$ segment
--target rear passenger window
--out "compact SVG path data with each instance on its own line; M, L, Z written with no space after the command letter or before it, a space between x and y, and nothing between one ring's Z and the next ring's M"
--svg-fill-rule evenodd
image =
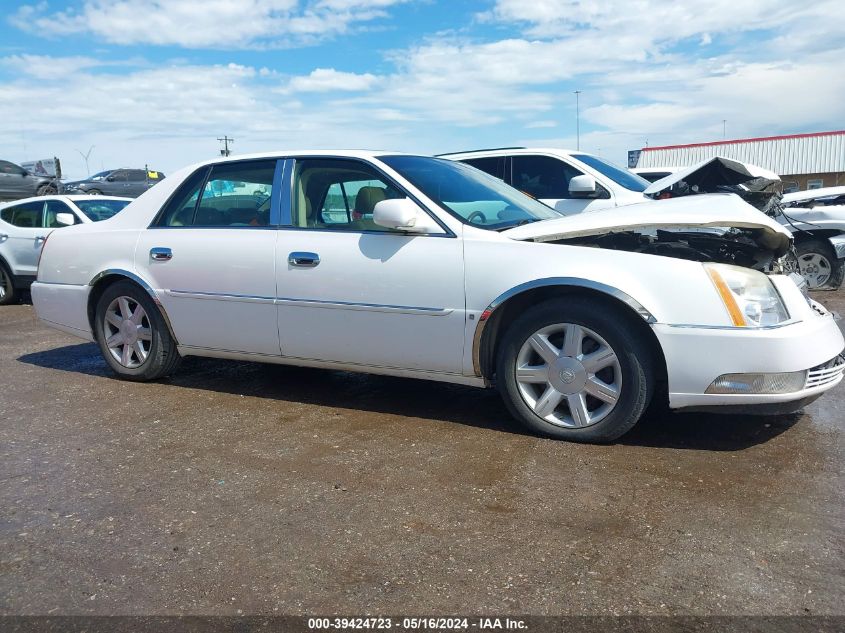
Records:
M570 198L569 183L572 177L582 175L581 171L560 160L545 156L518 155L512 157L512 186L538 199L557 199Z
M6 222L15 226L26 228L43 228L42 213L44 206L44 202L31 202L7 208L0 213L0 217Z
M192 175L173 196L162 212L158 226L235 227L260 227L269 225L271 198L276 160L262 160L222 164L201 170Z

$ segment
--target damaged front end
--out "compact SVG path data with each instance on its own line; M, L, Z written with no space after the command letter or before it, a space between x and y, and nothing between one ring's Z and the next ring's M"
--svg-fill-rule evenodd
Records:
M645 203L529 224L504 231L511 238L633 252L701 262L711 262L735 265L771 274L787 274L798 271L798 263L792 251L792 235L772 218L754 208L736 196L728 194L711 194L682 197Z

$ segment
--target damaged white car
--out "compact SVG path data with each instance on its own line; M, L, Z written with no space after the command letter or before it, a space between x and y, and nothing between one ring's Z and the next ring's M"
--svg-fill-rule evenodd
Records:
M781 256L789 249L790 235L776 222L730 195L700 196L566 218L497 179L464 164L429 157L357 151L320 151L240 156L188 167L143 195L123 213L105 222L68 228L49 236L32 292L35 309L45 324L98 343L106 362L122 379L153 380L174 371L181 356L194 355L387 374L485 387L496 383L511 414L534 432L574 441L610 441L630 430L654 397L674 408L761 413L792 411L841 382L845 342L833 315L804 295L792 276L781 274Z
M776 218L793 234L801 272L811 287L839 288L845 276L845 187L831 187L784 194Z
M677 171L647 187L644 194L656 198L680 197L695 194L722 192L734 193L761 211L774 218L792 234L795 248L794 255L797 267L811 289L836 289L841 286L845 272L845 186L797 192L781 195L782 183L778 175L760 167L721 157L716 157Z

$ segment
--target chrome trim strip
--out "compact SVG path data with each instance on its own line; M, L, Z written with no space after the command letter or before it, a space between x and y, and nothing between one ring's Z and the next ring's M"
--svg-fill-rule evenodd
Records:
M621 301L630 307L649 324L657 323L656 319L644 306L624 292L614 287L597 282L580 278L556 277L535 280L521 284L503 293L493 300L481 314L473 337L472 352L473 369L476 376L482 376L480 361L480 347L484 331L487 323L497 308L511 298L526 291L538 288L554 286L584 288L594 290L613 297Z
M375 304L351 302L329 301L277 297L276 303L280 305L290 305L296 307L309 307L333 309L340 309L408 314L413 314L429 316L445 316L451 314L455 310L446 308L436 308L412 306L404 306L381 304Z
M669 327L680 328L714 330L758 331L774 330L797 324L803 321L799 319L791 319L780 323L771 325L755 327L751 326L704 325L688 324L661 324Z
M296 307L306 307L332 309L340 309L389 313L422 315L427 316L445 316L453 313L455 309L411 306L403 306L383 304L374 304L351 302L329 301L283 297L277 297L231 294L175 290L164 290L165 294L172 297L197 299L257 303L272 303Z
M268 303L272 304L275 301L273 297L246 295L202 292L191 291L173 290L168 289L163 291L166 295L178 298L186 298L206 300L212 300L255 303Z
M178 344L172 324L166 311L155 291L146 281L136 274L122 269L107 269L99 273L92 278L88 285L92 287L96 285L100 280L109 275L121 276L129 279L143 288L150 296L159 309L169 330L170 334L174 341Z

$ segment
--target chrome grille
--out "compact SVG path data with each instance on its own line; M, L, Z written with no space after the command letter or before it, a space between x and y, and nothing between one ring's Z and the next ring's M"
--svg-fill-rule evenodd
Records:
M810 388L817 387L829 384L839 379L845 371L845 359L840 355L828 362L810 369L807 374L805 388Z

